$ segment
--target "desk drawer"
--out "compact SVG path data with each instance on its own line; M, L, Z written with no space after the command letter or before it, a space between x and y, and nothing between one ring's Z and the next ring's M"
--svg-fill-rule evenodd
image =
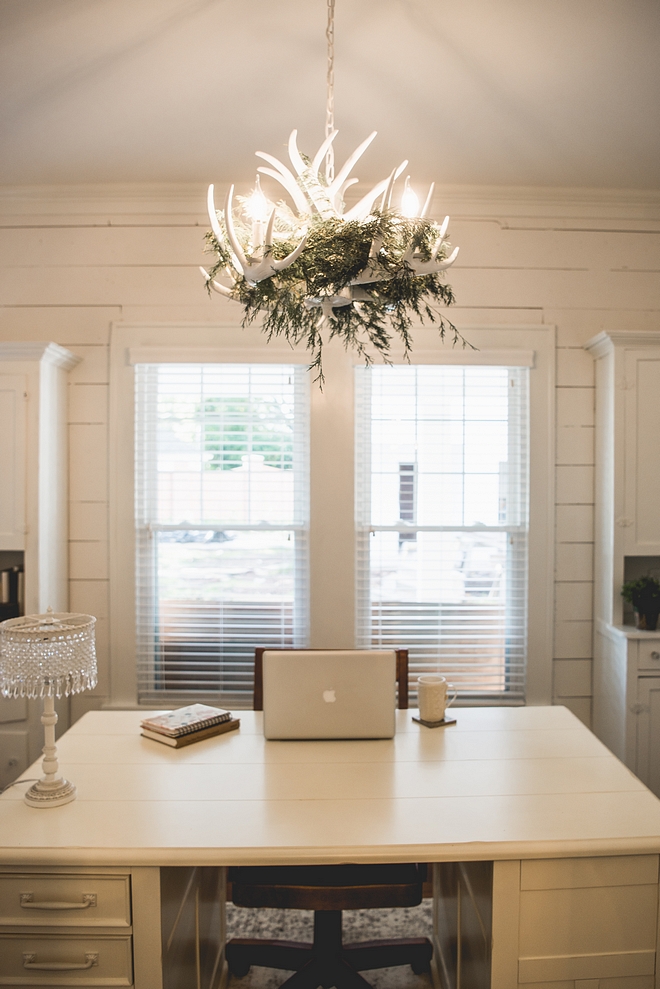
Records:
M62 875L6 874L0 876L0 926L63 927L129 927L131 922L130 903L130 881L128 876Z
M638 640L638 669L646 671L660 671L660 638L650 641Z
M132 986L132 958L131 937L97 937L92 934L87 936L0 935L0 985L15 986Z

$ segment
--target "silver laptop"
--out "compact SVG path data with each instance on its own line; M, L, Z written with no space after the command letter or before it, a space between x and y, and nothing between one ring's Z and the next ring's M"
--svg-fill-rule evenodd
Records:
M329 739L392 738L395 732L396 656L395 651L315 650L311 651L266 651L263 655L263 690L264 734L267 739Z

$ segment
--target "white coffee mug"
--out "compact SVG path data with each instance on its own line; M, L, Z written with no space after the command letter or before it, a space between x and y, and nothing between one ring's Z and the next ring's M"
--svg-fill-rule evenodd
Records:
M452 684L448 683L445 677L437 674L421 674L418 679L418 706L421 720L431 722L439 722L444 720L446 708L450 706L456 698L457 692ZM450 689L455 691L453 695L448 702L448 693Z

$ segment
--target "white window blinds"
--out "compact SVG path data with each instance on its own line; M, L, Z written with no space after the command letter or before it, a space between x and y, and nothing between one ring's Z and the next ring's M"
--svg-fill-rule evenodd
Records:
M526 643L528 511L528 369L523 367L424 365L357 369L356 440L358 618L360 645L409 648L412 674L439 670L473 703L515 702L524 700Z
M137 364L135 370L135 409L136 613L138 698L143 703L204 698L232 708L251 707L255 646L295 647L306 643L308 584L307 540L308 520L308 377L306 368L279 365Z

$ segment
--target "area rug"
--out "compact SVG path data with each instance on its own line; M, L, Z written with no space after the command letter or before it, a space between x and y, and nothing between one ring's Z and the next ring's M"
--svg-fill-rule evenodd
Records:
M432 929L432 900L424 900L420 906L411 908L343 911L343 934L345 942L395 937L430 937ZM298 911L247 909L227 904L228 937L273 938L307 941L312 941L313 914L308 911ZM415 975L409 966L363 971L362 976L376 989L431 989L432 983L429 974ZM254 966L245 978L230 978L229 989L277 989L291 973Z

